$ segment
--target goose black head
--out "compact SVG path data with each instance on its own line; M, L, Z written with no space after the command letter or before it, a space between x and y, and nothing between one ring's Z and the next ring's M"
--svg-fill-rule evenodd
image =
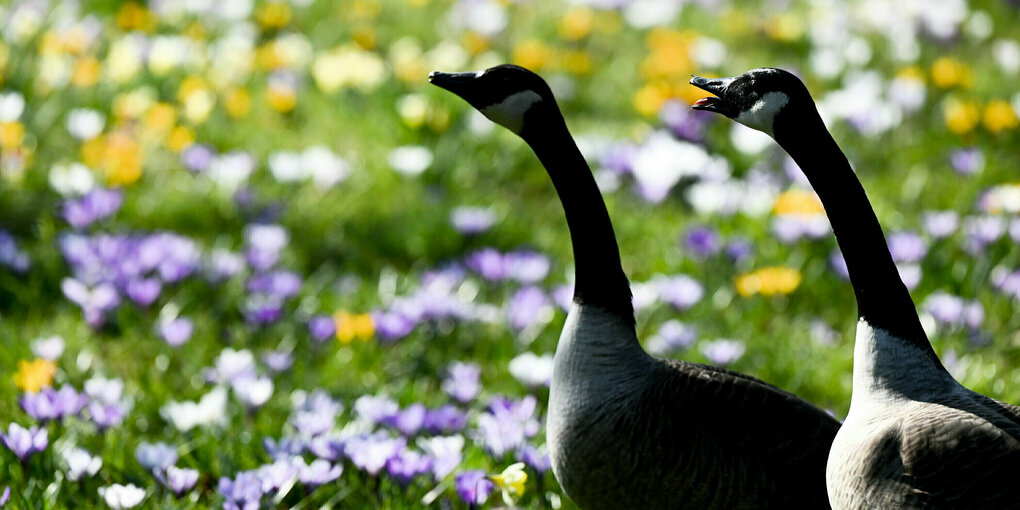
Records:
M761 131L775 137L777 128L789 120L786 112L814 105L810 95L801 80L791 73L777 68L758 68L735 77L710 79L695 76L690 80L690 84L716 95L698 100L691 108L695 109L716 112L747 126Z
M536 74L522 67L511 65L500 65L476 72L448 73L433 71L429 76L430 82L461 97L492 121L503 126L520 135L527 129L526 122L530 113L556 105L552 92L546 82Z

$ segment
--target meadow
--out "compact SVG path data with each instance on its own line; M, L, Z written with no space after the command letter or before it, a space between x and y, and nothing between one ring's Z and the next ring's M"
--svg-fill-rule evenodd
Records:
M734 0L150 0L0 1L0 508L573 508L551 473L543 433L552 357L571 297L572 259L563 211L547 176L526 144L452 95L428 84L428 72L477 70L510 61L547 78L603 192L634 293L638 333L651 353L729 367L788 389L843 418L849 406L856 304L824 211L797 167L769 137L688 106L705 94L687 83L690 75L731 76L755 67L783 67L802 77L866 188L933 345L950 371L970 389L1020 404L1020 121L1020 2L1003 0L738 1Z

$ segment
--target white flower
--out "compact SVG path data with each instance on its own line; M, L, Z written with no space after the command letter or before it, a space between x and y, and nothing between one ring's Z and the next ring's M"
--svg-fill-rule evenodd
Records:
M634 0L628 3L624 9L624 16L629 24L636 28L647 28L655 26L661 26L670 24L679 13L683 4L675 0Z
M107 74L116 83L123 83L132 79L139 71L142 65L143 51L146 41L144 36L132 33L112 42L108 51L105 61Z
M247 406L251 408L256 408L261 406L267 402L272 395L273 391L273 384L271 379L267 377L256 377L248 375L235 378L232 382L232 388L239 399Z
M450 10L450 22L455 28L471 30L488 37L495 36L504 30L508 23L508 16L505 7L493 0L460 0Z
M270 171L276 180L283 182L296 182L304 179L306 175L302 166L300 157L297 153L289 151L279 151L271 154L268 159L268 164Z
M144 499L146 494L144 490L131 484L126 485L114 484L106 487L100 487L98 490L99 494L112 509L117 510L132 508L138 505Z
M85 393L93 400L109 405L113 405L119 402L123 394L124 384L123 380L118 378L108 379L102 376L97 375L85 381L84 386Z
M526 386L547 386L551 383L553 368L553 356L549 354L539 356L531 352L525 352L512 359L509 364L509 370L512 376Z
M511 507L515 506L515 502L523 495L527 478L527 474L523 471L524 466L524 462L518 462L507 467L501 474L490 477L496 484L500 488L504 502Z
M1016 74L1020 67L1020 43L1010 39L998 39L993 44L992 49L992 53L997 63L1002 70L1009 74Z
M68 164L59 164L52 167L49 174L50 185L62 196L84 195L94 188L95 184L95 180L92 171L82 163L75 162Z
M326 147L321 145L314 145L306 149L301 156L301 165L305 173L310 176L318 188L328 188L346 179L349 172L349 166L346 160L336 154Z
M228 347L222 350L216 361L216 371L220 382L233 382L233 380L242 376L246 376L250 377L254 374L255 366L254 357L251 351L244 349L238 351Z
M105 118L99 111L83 108L81 109L72 109L68 114L66 126L70 134L77 139L82 140L89 140L94 138L101 133L105 124Z
M715 39L707 37L699 37L695 42L691 51L694 59L698 62L699 66L707 68L717 68L725 62L727 55L727 51L725 45L721 42Z
M387 159L390 166L396 171L405 175L418 175L425 171L431 164L433 160L433 156L431 152L427 147L421 146L403 146L390 151Z
M97 456L92 456L88 451L81 448L73 447L62 450L62 455L66 463L68 470L68 477L72 480L79 481L86 476L94 476L102 466L102 459Z
M433 459L433 473L436 480L440 480L444 478L458 467L462 459L462 453L465 443L465 438L460 435L455 435L451 436L441 436L426 438L422 437L417 440L417 444L429 457Z
M12 122L16 121L20 117L24 110L25 102L23 95L16 91L12 91L4 94L0 94L0 123Z
M187 431L197 426L222 425L226 423L227 418L226 414L227 392L223 386L218 386L196 402L187 401L183 402L170 401L161 408L160 415L175 426L181 432Z
M160 76L165 75L175 68L184 64L190 53L194 51L189 42L186 38L179 36L158 36L153 39L148 55L148 66L153 75Z
M374 53L363 50L355 45L347 45L330 52L321 54L314 61L312 65L312 75L318 87L325 92L333 92L345 87L352 87L364 90L371 90L381 84L386 75L386 67L384 61Z
M215 158L207 171L207 175L222 188L229 192L236 190L242 183L246 181L255 168L255 160L250 154L240 151L233 151L221 155Z
M32 342L31 350L37 357L49 360L55 360L61 356L65 347L65 342L63 338L58 335L54 335L49 337L41 337Z

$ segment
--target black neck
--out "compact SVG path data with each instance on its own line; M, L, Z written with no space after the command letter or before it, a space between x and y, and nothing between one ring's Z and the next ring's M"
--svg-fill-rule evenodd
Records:
M929 354L937 367L942 367L922 328L909 292L903 283L887 246L884 234L864 189L845 156L828 131L814 107L806 111L782 112L783 121L796 127L777 133L776 139L802 169L821 200L846 263L858 305L858 315L873 327L882 329L897 337L913 344Z
M521 135L541 161L552 181L564 209L571 239L575 262L575 281L574 302L598 306L633 321L632 297L628 280L622 268L617 243L609 215L599 189L588 165L569 132L562 115L555 108L551 111L544 109L529 116L526 129Z

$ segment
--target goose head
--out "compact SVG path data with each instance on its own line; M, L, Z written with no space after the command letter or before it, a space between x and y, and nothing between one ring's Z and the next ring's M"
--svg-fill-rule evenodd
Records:
M778 132L795 130L797 121L790 112L806 108L814 109L814 104L807 89L799 78L784 70L773 68L758 68L735 77L709 79L695 76L690 80L691 84L715 95L700 99L692 105L692 109L709 111L721 114L749 127L766 133L775 138Z
M524 68L513 65L500 65L476 72L449 73L434 71L429 75L429 82L461 97L492 121L503 126L521 136L528 130L528 121L534 114L550 108L557 109L555 100L547 83L536 74Z

